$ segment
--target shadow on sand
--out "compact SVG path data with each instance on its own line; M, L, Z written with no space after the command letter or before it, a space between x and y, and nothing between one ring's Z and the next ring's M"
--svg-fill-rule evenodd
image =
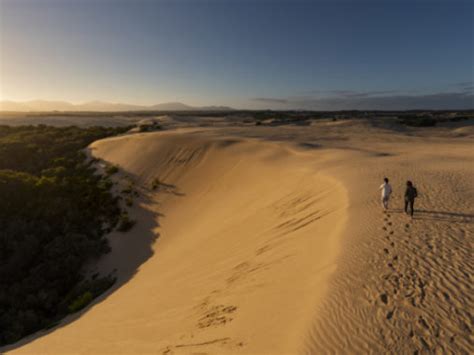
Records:
M107 237L112 248L111 253L104 255L98 262L99 265L104 262L109 264L112 272L112 265L121 264L116 273L117 279L113 286L105 292L96 298L85 308L60 320L59 323L48 329L41 330L26 337L15 343L0 348L0 354L22 347L37 339L48 335L61 328L66 326L80 318L92 308L104 301L111 295L132 279L136 274L140 266L154 255L153 245L160 236L156 230L160 225L158 219L165 216L156 210L156 204L152 197L159 193L168 193L178 196L184 196L185 194L179 191L176 186L169 184L162 184L164 188L154 191L150 191L144 188L140 188L140 193L134 202L134 206L129 211L131 216L137 222L130 233L123 233L116 231L111 232ZM138 182L137 176L126 172L127 176ZM129 237L133 232L134 238Z
M456 212L442 211L419 209L419 210L415 208L414 219L417 220L423 220L440 221L449 222L466 223L470 223L474 222L474 214L462 213ZM405 213L403 209L391 209L390 212L397 213Z
M474 215L472 214L453 212L442 211L424 210L415 210L415 219L424 220L444 221L448 222L467 223L472 223L474 220Z

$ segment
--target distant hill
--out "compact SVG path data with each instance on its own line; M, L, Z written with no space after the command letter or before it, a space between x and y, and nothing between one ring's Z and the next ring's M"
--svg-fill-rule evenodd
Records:
M81 104L75 105L75 110L80 111L138 111L143 110L143 106L126 104L118 103L113 103L98 101L92 101Z
M150 106L150 108L154 110L171 111L188 111L197 109L193 107L182 103L176 102L171 102L169 103L163 103Z
M147 106L145 105L135 105L119 103L114 103L98 101L93 101L80 104L73 104L68 102L60 101L34 100L23 102L7 101L0 101L0 111L9 111L26 112L33 111L37 112L52 111L94 111L98 112L117 111L146 111L150 110L163 111L228 111L233 110L232 108L223 106L209 106L201 107L191 106L177 102L164 103Z

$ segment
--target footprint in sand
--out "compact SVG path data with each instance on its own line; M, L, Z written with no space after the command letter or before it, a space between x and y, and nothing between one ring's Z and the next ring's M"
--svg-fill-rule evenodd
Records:
M394 311L394 310L390 311L389 311L386 316L387 320L389 320L393 317Z
M230 322L234 319L228 316L237 310L236 306L217 305L212 307L208 309L204 316L199 319L198 326L200 328L206 328L211 326L215 326L224 325L229 322Z
M385 304L388 304L388 296L385 292L384 294L381 294L380 297L381 301Z
M430 328L428 324L421 315L419 318L419 322L425 329L429 330Z

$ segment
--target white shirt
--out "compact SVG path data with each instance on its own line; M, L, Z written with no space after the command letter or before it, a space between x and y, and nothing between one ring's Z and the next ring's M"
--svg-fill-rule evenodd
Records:
M381 185L379 189L383 190L382 191L382 198L387 197L389 197L392 192L391 184L385 183Z

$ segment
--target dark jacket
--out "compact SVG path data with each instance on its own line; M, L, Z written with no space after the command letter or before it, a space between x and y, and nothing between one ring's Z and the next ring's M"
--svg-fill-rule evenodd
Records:
M417 196L417 191L415 187L411 186L410 186L406 188L405 195L405 199L409 201L413 201Z

